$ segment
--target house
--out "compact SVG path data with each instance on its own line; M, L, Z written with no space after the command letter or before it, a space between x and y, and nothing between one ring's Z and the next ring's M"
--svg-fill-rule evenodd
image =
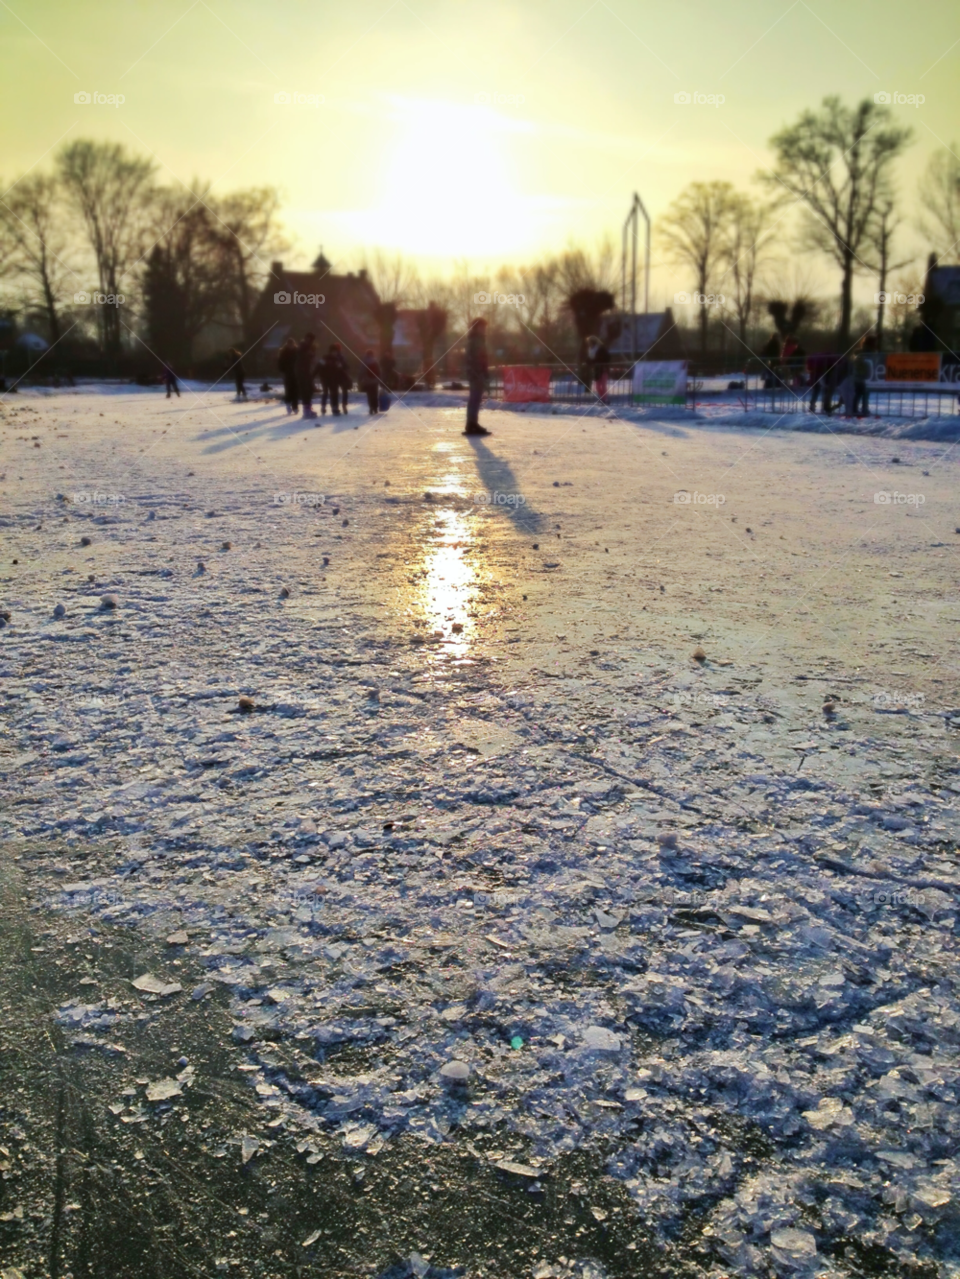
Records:
M380 299L364 270L340 275L333 273L331 265L321 253L309 271L290 271L279 261L272 262L270 275L253 312L251 329L259 337L250 358L256 372L275 373L277 352L288 336L300 340L310 331L317 337L318 352L324 353L333 342L339 342L349 365L355 367L369 349L379 350L380 338L378 319Z
M630 358L635 354L637 358L655 360L677 360L687 358L681 334L675 324L671 309L667 308L664 312L639 314L632 317L632 323L635 328L635 339L631 331L631 315L626 312L609 312L602 317L599 336L604 340L614 360Z
M918 351L940 351L949 356L960 349L960 265L944 266L939 265L936 256L931 254L929 261L924 290L924 299L917 308L921 323L911 334L910 349Z

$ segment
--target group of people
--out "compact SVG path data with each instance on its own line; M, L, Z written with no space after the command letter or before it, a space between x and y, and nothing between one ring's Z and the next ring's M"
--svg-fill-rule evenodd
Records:
M320 358L315 335L309 332L299 343L292 336L287 339L278 352L278 366L284 383L284 401L288 414L295 414L301 406L303 419L318 417L313 407L316 381L319 376L321 388L321 414L326 414L328 400L334 416L348 413L348 394L353 382L339 342L332 344L325 356Z
M321 389L321 415L325 415L328 401L333 415L348 414L348 394L354 383L340 342L333 342L324 356L320 357L315 335L309 332L300 342L289 336L278 351L278 366L283 380L285 409L290 416L301 410L303 419L315 419L318 415L313 406L317 379ZM479 409L489 376L486 342L486 320L478 318L471 323L466 342L465 368L469 387L465 435L490 435L489 431L479 423ZM387 355L379 362L373 349L368 349L360 363L358 386L367 396L368 414L372 416L389 408L391 385L395 384L396 366L392 356ZM233 348L229 354L228 372L233 376L238 401L247 400L242 352ZM174 393L180 396L176 377L169 365L164 365L162 374L168 398ZM606 380L604 375L602 394L606 393ZM602 360L595 355L598 366Z
M291 336L283 343L278 355L278 366L284 382L284 401L288 414L295 414L302 406L302 417L307 419L319 416L313 408L316 380L320 383L321 415L326 415L328 400L333 416L349 413L348 397L354 383L340 342L333 342L324 356L319 357L315 335L309 332L299 343ZM374 352L370 348L361 362L358 384L367 397L368 411L371 416L381 411L386 388Z
M811 385L809 411L814 414L819 397L823 414L829 416L835 407L842 407L845 416L865 417L869 415L869 397L868 382L873 375L874 355L877 350L877 339L869 334L861 340L852 356L823 355L809 358Z

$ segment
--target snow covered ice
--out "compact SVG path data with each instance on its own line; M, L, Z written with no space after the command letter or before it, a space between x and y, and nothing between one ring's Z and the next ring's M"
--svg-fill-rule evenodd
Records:
M406 1133L431 1144L472 1141L492 1160L544 1177L565 1151L600 1145L642 1217L668 1242L697 1214L704 1274L848 1275L859 1246L956 1274L960 1201L956 936L958 761L955 493L960 462L933 442L898 440L899 464L928 496L922 509L876 508L871 499L891 462L888 443L666 422L490 413L491 440L461 439L461 410L434 403L398 406L372 427L358 417L306 429L273 405L198 393L173 409L151 394L26 395L3 411L8 440L27 425L43 444L13 454L3 481L3 754L4 838L43 908L141 930L206 969L204 984L179 986L174 969L138 973L131 986L145 999L190 1001L226 986L249 1085L270 1115L370 1158ZM59 1010L61 1026L107 1043L127 1011L98 1004L95 991ZM673 503L679 488L726 494L710 514ZM543 1274L594 1274L587 1259L546 1262ZM296 1051L296 1073L276 1058L278 1042ZM522 505L481 500L489 492L523 494ZM407 1274L447 1273L412 1257ZM150 1084L158 1098L182 1087L169 1078Z

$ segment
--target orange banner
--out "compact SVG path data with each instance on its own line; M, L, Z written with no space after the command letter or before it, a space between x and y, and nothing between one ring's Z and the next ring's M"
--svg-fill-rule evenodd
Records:
M550 368L523 366L505 366L503 370L504 386L504 401L515 402L550 402Z
M911 352L907 353L891 353L885 356L885 381L890 382L938 382L940 377L940 365L941 357L939 353Z

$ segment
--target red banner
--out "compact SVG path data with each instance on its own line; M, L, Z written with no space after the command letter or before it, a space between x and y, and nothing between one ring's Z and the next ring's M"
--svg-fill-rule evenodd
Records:
M504 386L504 400L510 402L550 402L550 368L523 366L505 366L503 370Z

